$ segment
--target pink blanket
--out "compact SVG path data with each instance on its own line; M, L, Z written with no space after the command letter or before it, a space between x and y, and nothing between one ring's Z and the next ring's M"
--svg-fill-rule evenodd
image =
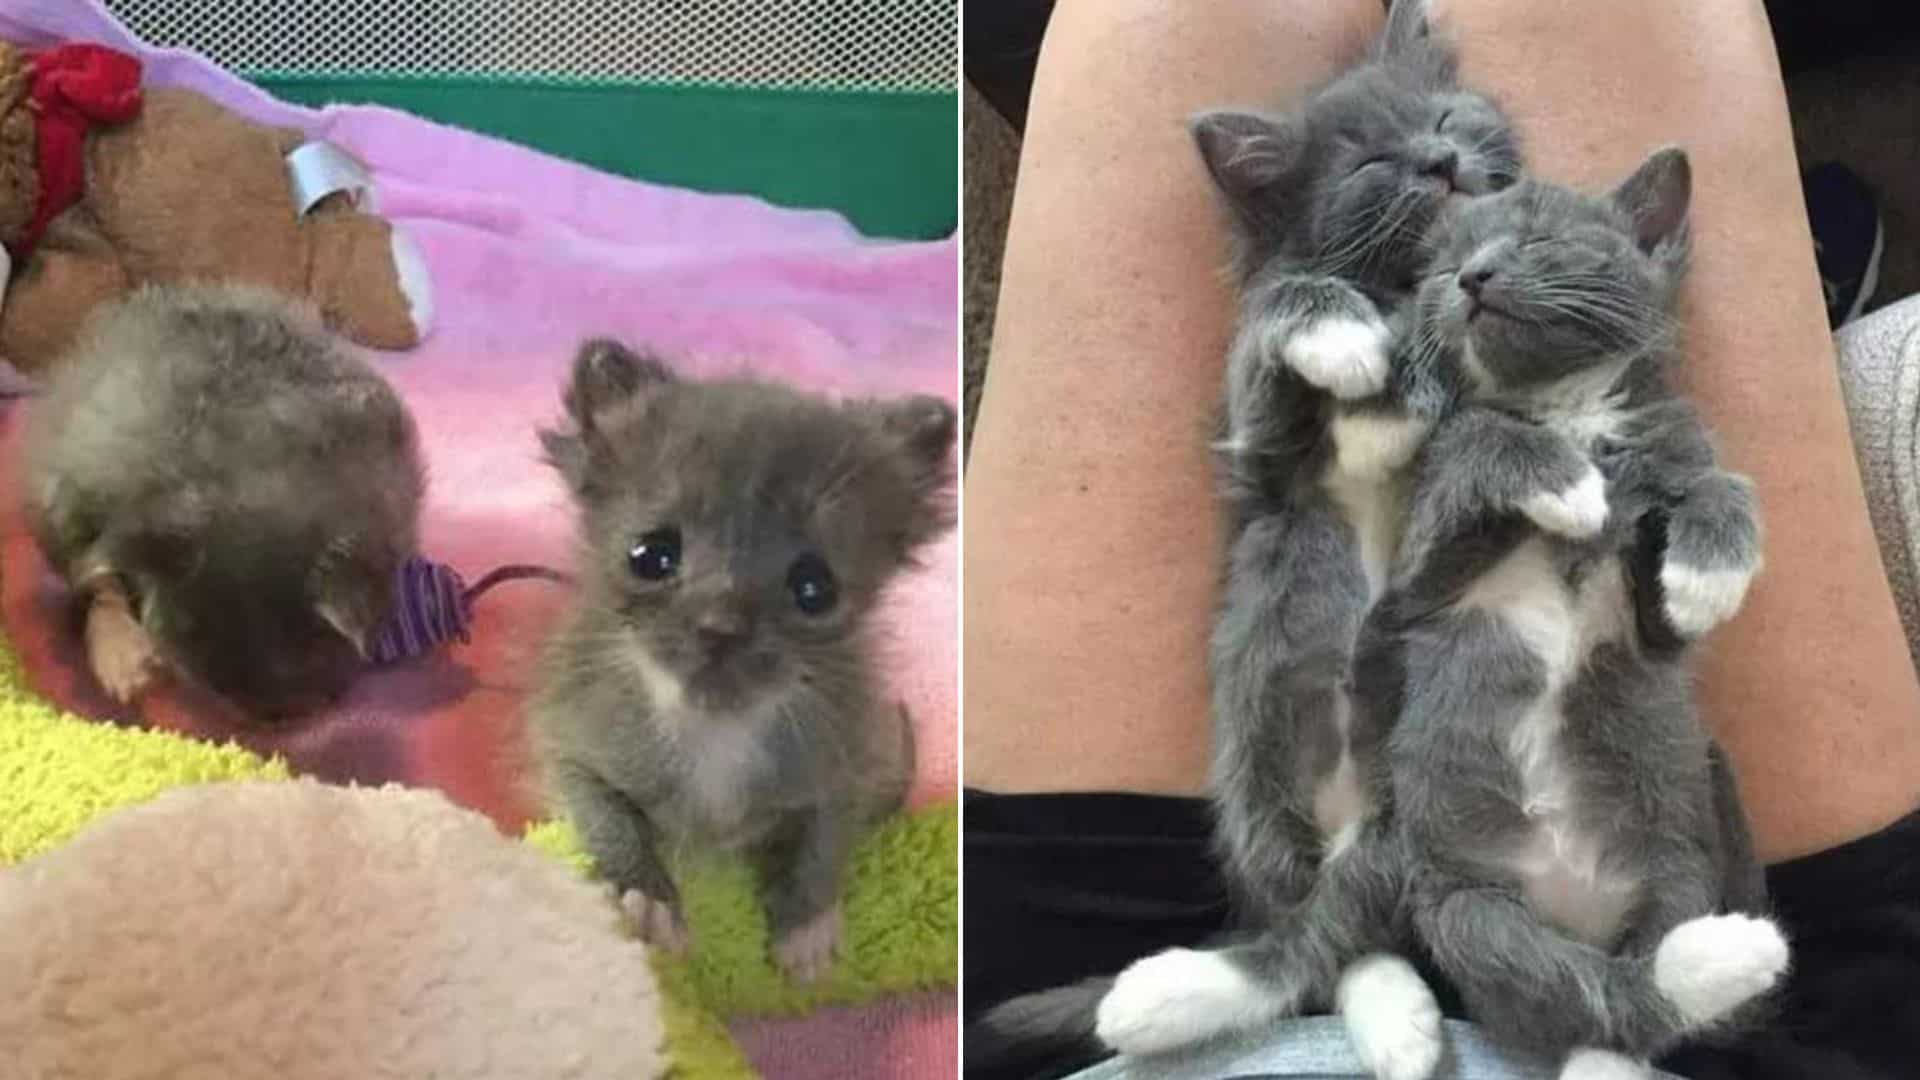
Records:
M955 393L957 245L870 242L833 214L781 209L752 198L703 194L631 182L491 139L376 107L297 108L277 101L192 54L150 49L131 38L94 0L0 0L0 37L29 47L60 40L94 40L142 54L150 85L188 85L257 120L302 128L348 148L374 171L379 209L419 241L434 281L438 325L419 350L375 356L410 403L421 429L432 476L423 551L473 577L502 562L566 563L572 524L562 489L537 459L536 426L552 421L574 344L598 333L652 346L694 373L747 369L834 394ZM334 713L280 732L248 732L176 701L156 701L141 719L156 725L239 740L325 778L431 785L513 829L537 812L503 748L513 745L530 657L562 598L551 586L531 581L500 587L479 601L474 642L432 660L370 676ZM954 796L957 772L957 541L949 537L888 603L890 679L918 724L917 803ZM735 1030L769 1077L845 1076L816 1046L843 1045L886 1076L952 1076L953 1005L918 1001L780 1023L740 1023ZM19 524L11 469L6 469L0 610L34 687L86 715L112 715L81 666L58 589ZM9 412L0 421L9 440L18 422Z

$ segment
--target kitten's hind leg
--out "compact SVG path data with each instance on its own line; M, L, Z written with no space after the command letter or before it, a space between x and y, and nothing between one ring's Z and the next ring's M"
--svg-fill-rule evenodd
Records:
M792 815L771 833L758 851L776 962L789 978L801 983L815 981L829 972L840 942L841 918L839 899L843 874L850 850L851 825L831 806Z
M1349 965L1341 974L1335 996L1336 1010L1344 1021L1355 1052L1377 1080L1427 1080L1437 1068L1444 1049L1440 1008L1432 990L1405 959L1389 953L1372 953Z
M1503 1038L1553 1053L1587 1047L1614 1050L1633 1058L1652 1058L1771 987L1785 967L1785 944L1771 924L1741 916L1711 916L1687 921L1667 935L1655 955L1606 952L1567 937L1542 924L1521 898L1505 889L1468 884L1415 905L1415 923L1436 962L1460 990L1473 1014Z
M1398 936L1397 916L1401 862L1389 831L1376 820L1367 824L1345 851L1326 860L1306 902L1281 916L1253 942L1220 949L1171 949L1139 961L1121 973L1098 1009L1095 1031L1105 1045L1128 1054L1154 1054L1246 1030L1332 999L1342 969L1366 954L1388 948Z
M691 947L692 939L681 912L679 893L658 854L655 829L649 818L631 799L586 768L563 766L554 773L553 782L602 878L612 886L616 898L643 940L668 952L681 955Z
M1314 880L1322 846L1366 818L1372 798L1365 763L1353 751L1352 709L1341 687L1367 598L1367 582L1348 528L1323 504L1296 505L1292 513L1264 514L1250 521L1231 545L1227 565L1227 584L1208 650L1214 751L1209 782L1215 813L1215 845L1238 907L1251 919L1267 920L1301 902Z

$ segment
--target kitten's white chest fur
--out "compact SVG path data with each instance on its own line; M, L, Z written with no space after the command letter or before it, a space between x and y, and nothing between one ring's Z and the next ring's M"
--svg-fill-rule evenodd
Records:
M769 766L762 718L755 715L700 719L698 730L681 729L680 739L683 760L682 801L705 835L723 841L745 839L740 834L747 821L750 795L757 773Z
M1641 883L1610 872L1601 838L1582 821L1575 778L1565 759L1563 693L1597 645L1627 639L1632 619L1625 578L1618 560L1610 557L1589 572L1577 588L1568 586L1557 572L1547 541L1536 538L1524 542L1470 588L1461 600L1461 607L1486 611L1500 618L1544 668L1544 690L1507 734L1505 749L1522 787L1521 809L1533 825L1519 844L1497 856L1517 876L1532 907L1570 934L1596 944L1610 943L1637 897Z
M635 661L661 730L672 740L672 751L680 765L677 807L683 826L711 844L729 846L750 840L751 796L758 774L772 766L766 748L766 727L776 719L763 710L752 710L740 715L708 716L687 703L683 683L645 650L634 650Z

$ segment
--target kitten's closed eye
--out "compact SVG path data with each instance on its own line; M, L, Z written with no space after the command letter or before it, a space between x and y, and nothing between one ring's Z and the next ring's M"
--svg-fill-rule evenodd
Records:
M809 552L799 556L790 567L787 576L787 584L797 608L808 616L824 616L836 606L838 598L837 584L831 569L821 556Z
M677 574L681 561L681 534L677 527L668 526L654 529L642 535L628 551L628 564L633 573L642 580L663 581Z

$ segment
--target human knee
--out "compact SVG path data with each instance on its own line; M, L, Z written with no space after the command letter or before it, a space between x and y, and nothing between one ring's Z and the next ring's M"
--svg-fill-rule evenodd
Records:
M1377 35L1384 21L1385 6L1378 0L1285 0L1265 3L1236 0L1060 0L1052 17L1057 21L1064 15L1083 23L1091 19L1103 24L1103 33L1176 46L1178 42L1224 34L1239 38L1251 33L1257 37L1274 28L1284 28L1286 41L1299 43L1341 63L1358 56Z

